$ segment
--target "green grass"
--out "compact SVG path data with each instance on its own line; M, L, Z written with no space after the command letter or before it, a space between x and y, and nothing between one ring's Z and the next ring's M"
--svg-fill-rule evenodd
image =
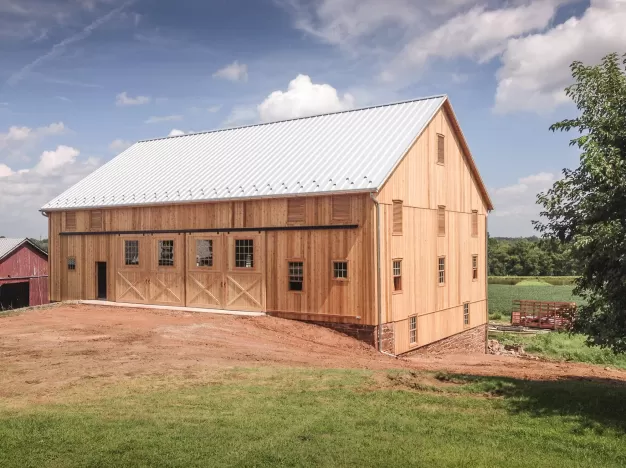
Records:
M616 355L611 350L594 347L588 347L585 343L585 338L581 335L571 335L567 333L554 333L535 335L526 335L508 334L505 333L501 334L493 334L489 337L499 340L502 344L522 344L528 353L557 360L581 362L600 365L617 367L626 370L626 355Z
M581 298L572 294L573 286L551 286L547 284L540 285L529 283L525 281L523 285L519 284L514 286L510 285L496 284L488 284L489 313L491 317L495 314L500 314L504 320L510 321L512 304L513 299L528 300L575 302L581 304Z
M553 285L571 285L573 286L577 277L573 276L560 276L538 277L510 276L488 276L488 284L515 285L524 280L536 280Z
M94 398L51 404L29 403L18 407L7 399L0 400L0 467L108 467L112 466L213 467L347 466L514 467L622 467L626 465L626 386L614 382L568 380L535 382L511 379L395 371L374 373L354 370L256 369L235 371L208 381L154 390L148 385L142 390L121 383Z

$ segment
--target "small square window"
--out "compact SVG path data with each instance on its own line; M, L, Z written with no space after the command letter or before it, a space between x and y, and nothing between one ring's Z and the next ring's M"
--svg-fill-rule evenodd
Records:
M469 326L470 322L469 303L464 303L463 306L463 322L464 326Z
M200 239L196 241L196 267L213 267L213 239Z
M289 291L303 291L303 275L304 273L303 262L288 262L289 278Z
M333 278L336 280L344 280L344 281L348 279L348 261L334 261L333 264Z
M174 266L174 240L158 240L158 266Z
M478 257L477 255L473 255L472 258L472 277L474 281L478 279Z
M401 260L393 260L393 264L392 268L393 272L393 282L394 292L398 292L402 291L402 283Z
M75 257L68 257L67 260L67 264L68 270L74 271L75 269L76 271L76 261Z
M438 260L438 283L441 285L445 284L445 257L439 257Z
M415 344L417 341L417 318L416 316L413 316L409 317L409 332L410 344Z
M254 268L254 241L251 239L235 239L235 268Z
M126 240L124 244L125 265L130 266L139 266L139 240Z

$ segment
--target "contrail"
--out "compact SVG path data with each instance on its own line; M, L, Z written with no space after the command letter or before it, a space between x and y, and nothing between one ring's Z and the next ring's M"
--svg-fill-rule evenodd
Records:
M7 84L14 85L18 83L30 72L40 64L57 56L63 53L67 46L87 38L93 31L110 20L114 16L132 4L137 0L128 0L125 3L99 18L87 26L80 32L63 40L52 47L50 51L36 59L15 73L7 80Z

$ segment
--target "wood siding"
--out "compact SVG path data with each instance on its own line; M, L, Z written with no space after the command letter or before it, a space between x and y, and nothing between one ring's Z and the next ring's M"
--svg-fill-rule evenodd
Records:
M468 329L463 324L463 303L470 302L470 328L486 323L486 279L484 275L486 258L486 216L488 211L447 114L445 108L439 112L396 169L379 194L378 199L381 204L383 322L395 322L395 353L403 353L415 347L423 346ZM403 236L393 235L393 200L403 200ZM402 259L402 293L393 293L392 259ZM417 345L409 345L409 316L417 314ZM438 257L446 257L446 280L444 285L438 285ZM438 216L440 206L445 206L445 235L439 235L440 222ZM477 281L472 279L472 255L478 255L479 273ZM472 236L472 213L478 211L478 236ZM438 164L440 140L445 144L445 164Z
M29 245L23 245L1 261L0 262L0 285L5 284L21 282L29 282L29 305L34 306L48 303L48 260L46 256Z

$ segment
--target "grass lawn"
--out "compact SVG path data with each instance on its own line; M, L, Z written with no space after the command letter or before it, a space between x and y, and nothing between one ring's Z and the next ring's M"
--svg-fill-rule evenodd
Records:
M582 335L572 335L565 333L552 333L537 335L528 335L506 334L494 333L489 336L497 340L504 344L522 344L528 353L557 360L581 362L609 366L626 369L626 355L616 355L610 350L586 346L585 339Z
M510 322L512 303L513 299L528 300L575 302L580 303L582 299L572 294L573 286L553 286L546 283L539 285L528 280L515 285L488 284L489 314L493 316L497 314L501 315L502 319Z
M397 371L325 370L264 368L231 370L201 381L172 380L166 386L122 382L98 391L81 393L48 404L6 398L0 399L0 467L98 467L122 466L205 467L350 466L509 467L626 467L626 387L622 382L566 380L543 382Z

